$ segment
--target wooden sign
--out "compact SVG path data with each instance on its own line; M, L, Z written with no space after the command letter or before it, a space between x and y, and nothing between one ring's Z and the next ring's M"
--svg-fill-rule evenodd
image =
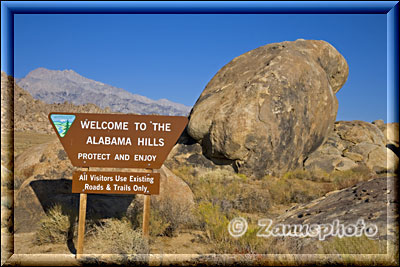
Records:
M101 167L124 168L144 168L159 169L167 157L170 151L176 143L179 137L188 123L187 117L179 116L140 115L118 114L63 113L49 113L49 119L73 166L82 167Z
M125 172L114 172L92 171L76 171L73 173L72 188L72 193L85 193L108 194L149 194L147 195L159 194L160 182L160 174L158 173Z

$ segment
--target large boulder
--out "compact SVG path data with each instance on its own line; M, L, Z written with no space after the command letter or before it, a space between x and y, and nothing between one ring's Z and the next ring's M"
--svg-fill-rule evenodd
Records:
M187 130L190 136L200 143L205 155L217 163L232 163L238 171L253 176L261 176L272 173L279 174L300 166L304 159L321 145L332 128L336 116L338 105L335 93L339 91L347 79L348 65L342 55L331 45L324 41L299 39L295 41L269 44L250 51L234 59L222 68L207 85L192 110Z

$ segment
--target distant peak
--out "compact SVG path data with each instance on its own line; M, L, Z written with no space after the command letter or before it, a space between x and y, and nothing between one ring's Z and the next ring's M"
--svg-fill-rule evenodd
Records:
M66 69L61 72L72 73L76 73L74 70L70 69L69 70L67 69Z
M50 72L52 70L47 69L43 67L39 67L39 68L33 70L29 72L29 74L36 73Z
M39 68L33 70L26 75L26 78L42 78L50 76L55 77L62 75L63 76L67 75L68 76L80 76L78 73L71 69L59 70L51 70L43 67L39 67Z

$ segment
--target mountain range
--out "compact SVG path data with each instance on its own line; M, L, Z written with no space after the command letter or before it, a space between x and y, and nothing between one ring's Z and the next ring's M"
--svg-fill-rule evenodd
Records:
M114 112L142 114L177 115L187 116L190 111L191 107L164 99L157 100L153 100L141 95L131 93L121 88L119 88L86 78L72 70L51 70L44 68L38 68L28 73L24 78L16 79L17 84L28 92L36 99L42 100L48 104L70 102L76 105L81 105L91 103L103 108L109 107Z

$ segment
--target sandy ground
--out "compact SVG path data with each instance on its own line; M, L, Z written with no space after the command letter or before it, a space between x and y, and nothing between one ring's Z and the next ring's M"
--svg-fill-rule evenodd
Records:
M202 231L194 230L182 230L172 237L152 237L150 244L150 253L155 254L204 254L211 253L210 246L206 244L204 234ZM35 233L21 233L14 235L14 244L15 254L73 254L69 248L67 243L35 245L34 241ZM93 244L90 239L85 239L84 248L84 254L95 254L99 252L95 251L99 244ZM76 244L76 239L74 239L74 243Z

